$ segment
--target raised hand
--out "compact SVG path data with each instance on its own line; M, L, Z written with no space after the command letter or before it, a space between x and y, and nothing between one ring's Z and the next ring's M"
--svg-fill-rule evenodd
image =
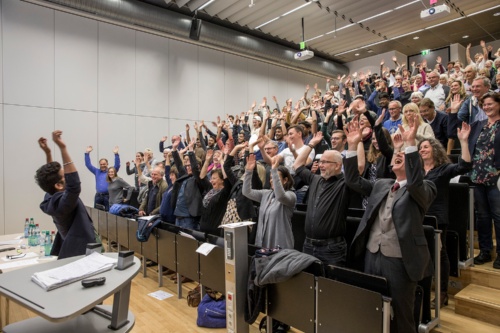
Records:
M93 151L93 147L92 146L88 146L86 149L86 153L91 153L89 152Z
M272 96L274 102L277 103L278 103L276 96Z
M172 148L173 150L177 150L178 147L181 141L180 137L175 135L174 140L172 143Z
M192 138L188 145L188 149L191 151L193 150L196 143L196 138Z
M251 171L253 171L256 165L256 159L254 154L252 153L248 155L246 159L246 164L245 169Z
M252 106L251 104L251 109L254 109L256 106L256 101L253 101Z
M470 125L465 122L462 123L462 128L457 128L457 136L459 140L463 142L467 142L470 134L471 129Z
M333 115L333 108L329 108L327 112L326 117L329 118Z
M404 142L411 146L414 146L415 144L416 133L418 128L420 124L419 120L415 114L411 113L410 113L406 115L407 122L408 120L409 130L405 130L402 125L398 125Z
M161 138L161 142L165 142L168 138L168 136L164 136Z
M210 161L211 161L212 157L213 157L214 151L213 149L208 149L206 153L205 160Z
M347 101L346 101L342 99L341 99L338 106L336 111L337 115L342 115L344 113L347 103Z
M383 123L384 117L385 117L386 109L384 109L386 108L382 109L381 115L378 117L375 123L375 127L376 126L380 124Z
M400 150L404 144L403 140L402 135L398 133L399 134L395 134L392 139L393 143L393 148L394 146L395 152L401 151Z
M461 96L459 94L455 94L452 99L450 106L451 113L458 113L461 103L462 105L463 100L461 100Z
M320 143L323 138L323 133L320 131L318 131L313 137L310 141L309 143L314 146L315 146L319 143Z
M348 123L346 128L344 130L345 133L347 138L348 145L350 150L356 150L358 144L362 139L362 133L357 120L358 116L355 117L355 118Z
M392 58L393 62L397 62L397 57L396 56L392 56Z
M315 174L317 171L319 167L319 165L318 161L314 161L311 167L311 173Z
M119 148L120 147L116 146L115 147L113 150L113 152L115 155L118 154L119 150Z
M64 142L63 142L61 137L62 135L62 131L60 130L56 130L52 132L52 138L54 142L57 146L61 148L65 148L66 146Z
M190 125L188 124L185 125L186 132L188 132L190 129Z
M38 143L41 149L46 153L50 153L51 151L47 144L47 139L43 137L41 137L40 139L39 137Z
M380 63L381 68L385 63L385 61L383 58Z

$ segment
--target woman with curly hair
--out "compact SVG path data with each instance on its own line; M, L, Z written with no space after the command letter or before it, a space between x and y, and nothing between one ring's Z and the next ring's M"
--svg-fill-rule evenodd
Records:
M449 198L449 184L451 179L459 175L463 175L472 169L471 157L468 146L468 140L470 132L470 125L463 123L461 131L459 128L457 136L460 142L461 148L461 155L457 164L452 164L449 159L445 149L438 140L431 138L425 139L418 144L418 149L419 153L422 158L425 175L425 179L432 181L436 185L437 191L437 195L426 214L437 217L438 229L442 230L441 237L442 246L440 255L441 259L441 298L439 304L440 308L448 303L448 297L447 293L450 267L450 263L446 249L446 233L449 222L448 218Z

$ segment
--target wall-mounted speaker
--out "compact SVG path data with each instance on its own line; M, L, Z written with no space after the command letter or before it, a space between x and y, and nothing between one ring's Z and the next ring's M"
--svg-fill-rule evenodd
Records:
M189 38L193 40L199 40L201 29L202 24L202 20L201 19L193 18L191 24Z

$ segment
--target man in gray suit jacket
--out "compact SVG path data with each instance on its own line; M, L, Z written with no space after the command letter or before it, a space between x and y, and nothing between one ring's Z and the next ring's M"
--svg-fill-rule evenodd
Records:
M360 130L355 123L349 126L348 142L349 149L345 163L345 182L350 188L369 197L367 207L352 243L348 263L354 266L364 260L364 272L382 276L387 279L395 317L391 323L391 332L407 333L415 331L416 327L413 317L413 311L417 282L432 273L430 256L422 224L426 212L436 195L436 187L432 182L424 180L423 171L415 140L418 123L413 116L409 118L410 132L401 128L401 137L395 137L395 147L402 146L403 140L408 146L404 152L395 153L392 161L393 171L398 179L380 179L373 183L361 177L358 171L356 148L361 138Z

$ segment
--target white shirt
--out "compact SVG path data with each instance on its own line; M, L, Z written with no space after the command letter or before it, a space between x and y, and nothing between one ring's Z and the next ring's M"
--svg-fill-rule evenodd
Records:
M294 155L293 154L288 147L281 152L278 155L283 157L284 165L290 171L291 175L295 175L295 170L293 170L293 165L295 161ZM303 149L307 149L310 148L306 145L303 145L300 149L296 149L296 150L297 155L301 155L300 154ZM311 160L313 160L315 155L315 149L311 149L311 151L308 156Z
M430 99L434 102L436 110L440 110L440 107L445 103L446 97L444 90L441 84L439 83L434 87L430 87L427 91L424 97Z

